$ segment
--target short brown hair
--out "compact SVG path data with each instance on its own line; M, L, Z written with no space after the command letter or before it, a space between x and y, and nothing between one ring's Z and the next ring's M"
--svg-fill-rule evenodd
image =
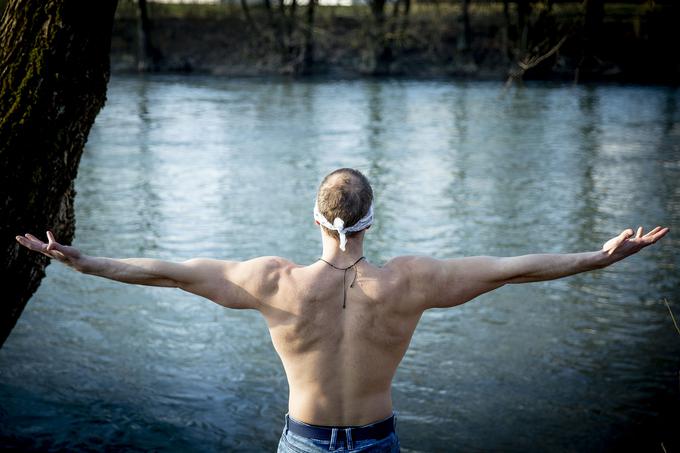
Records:
M349 168L341 168L330 173L324 178L319 187L317 195L318 211L332 224L335 218L341 218L347 228L355 224L366 215L373 201L373 192L369 181L360 171ZM338 238L338 232L325 229L333 237ZM347 233L348 238L357 233Z

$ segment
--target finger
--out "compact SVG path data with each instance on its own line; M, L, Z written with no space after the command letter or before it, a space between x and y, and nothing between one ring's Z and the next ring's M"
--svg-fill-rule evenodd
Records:
M658 227L651 231L655 231L655 233L650 232L641 239L644 241L643 247L645 247L655 243L662 238L669 232L669 228L664 228Z
M609 245L609 247L607 250L608 254L610 255L614 253L624 241L626 241L630 235L629 233L633 234L632 233L632 230L624 230L621 234L613 239Z
M607 241L603 246L603 250L607 251L611 254L621 243L622 241L626 239L627 235L633 231L627 228L627 230L623 230L620 234Z
M657 226L645 235L644 237L652 236L662 229L660 226Z
M23 246L33 251L44 253L46 250L46 244L39 241L37 242L20 236L16 236L16 240Z
M662 229L652 236L652 241L650 242L654 243L661 239L662 238L669 232L669 228L662 228Z
M642 237L643 231L643 227L641 226L639 226L636 233L635 238L638 239Z
M52 232L48 230L46 233L49 241L47 248L48 251L56 250L60 251L62 250L61 245L56 241Z
M24 237L18 236L16 236L16 240L23 246L32 250L34 250L34 247L33 242Z
M37 247L42 247L44 243L43 241L36 237L30 234L26 234L25 236Z

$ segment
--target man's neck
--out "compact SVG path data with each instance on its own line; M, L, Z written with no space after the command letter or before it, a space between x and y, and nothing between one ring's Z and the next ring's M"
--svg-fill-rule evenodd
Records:
M322 242L323 248L321 258L337 267L346 267L351 265L363 255L363 231L361 233L353 237L348 237L345 249L345 251L340 250L338 240L326 234L322 233Z

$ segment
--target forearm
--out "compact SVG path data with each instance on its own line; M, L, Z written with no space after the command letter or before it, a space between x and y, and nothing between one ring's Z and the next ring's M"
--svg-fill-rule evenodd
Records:
M118 259L102 257L94 257L83 255L75 268L82 273L98 276L125 283L153 286L176 287L179 285L175 279L171 278L172 272L172 268L180 264L155 259L139 258Z
M505 283L521 283L551 280L605 267L613 262L605 251L563 254L537 254L497 259L498 273Z

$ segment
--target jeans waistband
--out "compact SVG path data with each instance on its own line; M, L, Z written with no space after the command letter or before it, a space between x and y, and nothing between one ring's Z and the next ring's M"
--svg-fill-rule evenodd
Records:
M346 441L350 443L355 441L384 438L395 432L395 416L393 415L386 419L368 425L340 427L312 425L300 422L286 415L286 419L287 429L294 434L307 438L334 442Z

